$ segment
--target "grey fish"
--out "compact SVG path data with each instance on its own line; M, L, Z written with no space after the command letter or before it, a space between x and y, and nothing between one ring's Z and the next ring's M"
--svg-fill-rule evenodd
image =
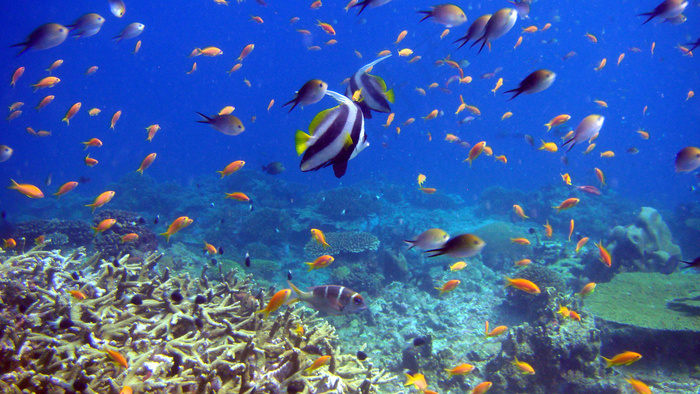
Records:
M30 34L25 42L11 45L11 47L25 46L16 56L20 56L29 49L42 50L52 48L59 45L65 41L68 35L68 28L62 25L55 23L47 23L37 28Z
M293 290L297 300L305 302L318 311L324 312L335 315L346 315L363 311L367 308L364 298L358 293L346 287L337 285L325 285L312 287L309 292L305 292L299 289L288 280L289 285Z

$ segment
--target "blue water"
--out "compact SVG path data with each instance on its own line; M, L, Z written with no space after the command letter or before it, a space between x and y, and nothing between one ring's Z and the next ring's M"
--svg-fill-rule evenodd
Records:
M287 169L279 178L306 184L317 190L355 184L369 178L383 179L412 188L419 172L428 176L425 186L460 195L473 202L481 191L494 184L529 191L553 184L562 187L559 173L570 172L575 185L598 185L592 168L602 168L613 190L628 199L669 209L679 203L699 198L688 190L696 182L692 174L674 174L673 157L683 146L700 145L698 97L685 101L688 89L700 90L697 59L683 55L675 46L698 39L698 7L691 4L685 12L689 21L677 26L655 21L640 27L644 19L634 15L654 8L655 1L631 2L538 1L533 5L529 20L519 20L511 32L493 43L493 50L481 52L452 44L479 15L509 5L504 2L459 2L468 15L468 23L455 28L441 41L442 25L420 21L417 12L435 4L428 1L397 1L357 14L343 11L344 2L325 1L321 9L309 9L310 1L270 1L266 8L250 0L223 6L205 0L192 2L127 2L127 13L121 20L110 14L107 1L29 1L8 3L0 15L1 101L5 106L19 100L26 103L19 119L0 123L0 143L14 148L14 157L0 165L0 182L10 185L9 179L39 185L47 195L64 183L85 175L92 181L75 190L89 202L110 183L135 170L147 153L159 153L154 165L145 172L159 182L174 181L187 185L203 174L215 181L215 172L233 160L244 159L251 170L271 161L281 161ZM292 141L296 129L306 130L315 113L335 105L332 99L289 113L281 107L307 79L318 78L328 82L331 90L344 92L342 81L385 49L393 49L394 56L376 66L372 73L382 76L396 92L395 123L384 129L386 114L377 114L365 124L371 146L350 162L347 176L337 181L330 169L301 174ZM523 139L524 133L558 143L563 132L546 134L543 124L562 112L573 116L567 126L574 128L583 117L596 112L607 117L594 152L583 157L583 145L571 151L568 166L561 164L562 153L535 152ZM98 35L80 40L70 38L60 46L15 57L19 49L8 46L22 41L36 27L47 22L68 24L86 12L97 12L107 19ZM247 130L239 136L227 136L199 123L196 111L213 115L225 105L234 105ZM554 86L543 92L510 100L500 93L515 87L522 78L541 67L558 73ZM468 150L442 140L450 132L473 144L484 139L497 155L506 154L507 166L482 155L470 170L465 160ZM471 62L463 71L474 78L472 84L450 84L451 95L427 87L434 81L442 86L457 70L432 64L450 54L453 60ZM1 188L0 206L11 214L34 202L14 191ZM48 74L44 70L59 57L65 63L52 73L63 80L56 87L32 93L31 85ZM457 121L470 114L453 115L459 105L459 94L483 113L470 124L458 125ZM145 23L145 32L137 38L117 43L110 39L131 22ZM87 151L101 163L89 169L82 163L85 155L80 142L99 137L105 146ZM223 56L187 58L193 47L217 46L224 51ZM512 49L523 27L553 23L548 31L525 35L521 47ZM238 72L227 75L243 47L254 42L255 48ZM60 120L71 105L79 100L84 105L68 127ZM408 47L423 58L412 65L396 55L396 49ZM13 71L23 65L27 70L15 89L7 86ZM334 25L338 36L330 37L315 24L317 19ZM147 142L145 127L157 123L162 127L152 143ZM57 98L39 113L32 109L48 93ZM26 127L53 132L51 137L38 138L25 133ZM111 116L117 110L124 112L114 131L108 128ZM436 108L445 115L425 122L420 118ZM399 46L392 44L403 29L410 32ZM500 76L505 83L495 96L490 92ZM598 156L603 150L614 150L616 157L608 160ZM503 68L492 80L479 77L499 67ZM642 140L635 131L642 128L650 132L650 140ZM97 118L86 115L93 106L103 110ZM144 43L138 55L131 53L138 38ZM99 65L96 75L84 76L86 68ZM608 65L599 72L593 70L605 56ZM598 108L593 99L607 100L609 108ZM593 33L600 41L593 45L583 35ZM262 26L250 20L253 14L264 18ZM560 58L572 50L578 55L565 61ZM507 110L515 114L504 122L499 119ZM313 35L304 37L294 29L308 29ZM624 153L632 145L641 151L635 155ZM52 173L53 185L43 186L48 173ZM615 63L621 52L627 53L619 68ZM417 119L411 126L400 125L411 116ZM427 90L425 97L415 93L416 86ZM323 45L332 37L339 41L335 46ZM309 45L321 45L321 51L307 51ZM199 70L187 74L195 60ZM276 101L269 113L266 107L272 98ZM289 21L294 15L301 19L292 26ZM654 56L650 52L651 42L657 42ZM631 47L641 48L641 53L630 52Z

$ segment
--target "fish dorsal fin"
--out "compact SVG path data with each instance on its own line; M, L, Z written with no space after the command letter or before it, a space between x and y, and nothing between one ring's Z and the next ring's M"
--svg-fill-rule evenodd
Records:
M365 73L375 65L380 62L392 56L392 54L389 54L385 56L377 59L370 63L364 66L357 71L360 73Z
M350 133L346 133L346 137L343 145L344 147L345 148L352 147L353 143L352 137Z
M313 136L315 132L319 125L331 111L339 107L337 105L336 107L330 108L322 111L317 114L312 121L309 126L309 134Z

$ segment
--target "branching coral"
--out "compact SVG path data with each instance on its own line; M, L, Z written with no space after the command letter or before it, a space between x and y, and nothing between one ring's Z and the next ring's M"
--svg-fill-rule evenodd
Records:
M330 247L324 250L322 246L312 239L304 247L306 253L310 256L315 257L324 254L329 254L334 255L345 253L361 253L367 251L375 251L379 248L380 242L376 236L366 232L329 232L325 234L326 240Z
M43 251L38 247L23 255L0 258L0 293L3 303L0 309L0 321L5 322L0 341L0 391L4 393L75 391L86 393L115 393L128 385L135 392L209 393L273 393L294 392L375 393L379 385L388 383L395 378L352 356L341 354L335 329L315 314L305 315L302 308L286 307L265 321L255 312L265 300L265 295L250 293L254 285L250 276L239 281L235 272L220 275L224 280L216 285L210 282L204 272L197 279L186 275L172 276L167 268L161 275L155 269L161 254L150 254L141 262L131 263L126 255L112 264L96 256L86 259L79 251L65 257L54 251ZM331 355L333 360L329 367L310 372L304 371L317 357L309 348ZM108 356L108 349L125 357L123 363L115 356ZM299 335L298 326L307 327L306 333Z

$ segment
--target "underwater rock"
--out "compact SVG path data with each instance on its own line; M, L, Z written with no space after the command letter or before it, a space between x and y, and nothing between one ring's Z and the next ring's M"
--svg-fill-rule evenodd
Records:
M608 281L616 272L660 272L669 273L677 268L677 260L681 258L681 248L672 242L672 236L668 227L661 216L655 209L648 207L643 207L634 224L626 226L617 226L612 229L610 243L607 247L612 257L612 267L606 269L598 260L589 261L585 271L587 276L594 281Z
M533 394L565 393L569 394L600 393L620 393L614 385L601 382L599 372L601 339L600 332L595 326L593 319L584 315L580 323L568 318L553 321L544 326L532 326L526 323L510 329L507 337L502 343L501 351L498 356L488 362L484 370L485 379L494 383L491 393L506 393L525 392ZM524 375L511 363L516 359L526 362L532 366L535 371L535 375Z
M34 246L34 239L42 235L47 235L46 240L51 240L50 234L61 234L57 237L57 243L53 246L85 246L90 244L93 238L93 234L89 225L80 221L51 219L53 220L34 220L18 223L15 228L12 236L19 244L22 237L26 238L25 244L29 246Z
M506 268L510 269L514 262L526 256L532 255L532 245L521 245L511 242L511 238L526 237L534 244L534 236L513 230L514 225L500 221L494 221L486 224L474 231L474 233L486 242L487 246L482 250L481 255L485 265L495 270L503 270Z
M674 369L685 367L689 372L697 363L697 355L700 351L700 294L697 275L674 273L669 275L637 272L639 273L620 273L607 283L599 283L593 293L585 298L585 310L595 317L597 324L603 331L604 346L609 354L614 354L624 351L633 350L642 354L648 366L656 362L660 365L674 365Z
M363 232L325 232L326 242L331 246L325 249L314 240L310 239L305 246L304 249L309 258L314 258L324 254L327 254L335 256L341 254L359 254L365 252L378 250L380 243L379 239L371 233Z

